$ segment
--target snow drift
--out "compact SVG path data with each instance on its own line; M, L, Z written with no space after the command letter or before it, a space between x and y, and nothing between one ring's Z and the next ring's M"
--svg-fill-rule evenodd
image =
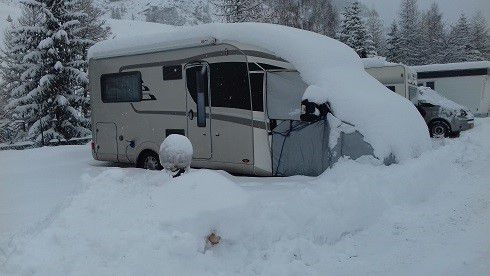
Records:
M8 185L1 183L10 199L1 209L9 212L7 205L21 205L29 215L38 214L30 219L43 221L25 235L17 234L8 247L1 247L6 256L0 251L0 275L322 275L326 274L337 275L489 275L490 188L488 184L490 155L488 140L490 133L490 118L477 120L476 128L462 134L460 139L434 140L434 150L425 152L421 157L391 166L372 165L370 160L343 160L319 177L261 178L234 177L222 172L195 169L174 180L164 173L128 168L110 168L89 165L90 153L87 147L66 147L7 152L0 159ZM18 197L18 184L24 182L35 191L41 185L43 198L65 202L47 217L39 213L35 197ZM63 197L59 192L61 186L81 181L81 185L70 198ZM206 246L205 238L213 231L223 238L217 247ZM32 162L29 170L25 171L24 160L31 155L36 160L54 160L50 162ZM52 187L54 171L65 182ZM85 153L87 161L80 162L81 153ZM20 214L13 213L4 220Z
M365 72L361 60L352 49L336 40L311 32L283 26L257 23L242 23L240 24L210 24L178 28L174 31L162 31L160 35L142 36L104 41L93 46L89 51L89 57L93 58L116 53L122 55L134 52L157 51L159 46L171 44L186 40L210 37L217 39L217 43L235 41L263 48L290 62L300 73L304 81L310 86L303 97L316 102L330 102L334 115L343 121L352 124L363 134L366 141L373 146L374 153L378 158L383 159L393 155L398 161L417 156L429 147L430 142L427 127L415 108L409 101L394 94Z

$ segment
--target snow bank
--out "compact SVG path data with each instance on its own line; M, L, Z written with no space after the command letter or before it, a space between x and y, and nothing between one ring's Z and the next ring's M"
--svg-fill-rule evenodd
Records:
M235 41L264 48L291 62L300 73L302 78L310 87L303 97L317 101L329 101L335 115L343 121L353 124L364 136L366 141L373 146L375 155L382 159L393 154L399 160L417 156L429 147L429 136L427 127L415 108L408 100L401 98L393 93L365 72L361 60L351 48L333 39L307 31L277 25L254 23L244 23L240 24L210 24L191 27L182 27L170 32L163 32L159 35L143 36L105 41L97 44L90 49L89 57L102 56L108 53L130 53L136 49L140 52L155 50L159 46L172 45L179 41L209 37L215 38L219 41Z
M343 160L319 177L261 178L238 178L225 173L205 170L193 171L173 180L163 173L135 169L103 168L102 172L83 176L86 185L43 224L25 237L19 236L12 242L13 251L8 251L9 257L0 268L1 275L287 275L370 275L489 275L488 259L490 216L490 188L488 184L490 155L488 140L490 133L490 119L478 119L475 129L463 133L460 139L434 141L434 150L426 152L419 158L388 167L372 165L369 160L357 161ZM68 160L80 164L61 148L43 148L32 152L41 159ZM217 247L208 247L204 241L210 231L215 231L223 238ZM30 198L16 203L29 207L36 201ZM4 158L5 169L20 163L11 163L11 158ZM43 174L38 174L38 181L46 181ZM32 186L38 186L36 181L28 179ZM40 165L34 162L31 167L36 168ZM13 178L9 170L6 175ZM10 157L17 152L9 152Z
M418 66L413 66L410 68L412 68L417 72L441 71L452 70L462 70L471 69L490 68L490 61L479 61L475 62L464 62L458 63L438 64L434 64Z

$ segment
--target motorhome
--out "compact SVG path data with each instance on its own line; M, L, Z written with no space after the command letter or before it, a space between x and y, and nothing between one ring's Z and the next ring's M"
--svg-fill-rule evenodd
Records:
M490 107L490 61L483 61L481 62L470 62L446 64L436 64L412 67L417 73L419 84L429 87L437 91L443 96L453 101L470 109L471 112L478 116L488 116Z
M373 154L372 148L357 131L343 134L337 148L328 145L329 126L323 121L316 124L302 121L300 117L309 108L301 106L302 97L307 86L293 66L287 61L267 50L235 41L221 42L211 36L159 44L157 48L146 48L143 52L139 48L121 53L114 51L91 56L89 63L93 134L92 153L97 160L131 163L143 168L156 169L160 168L157 152L162 141L170 134L180 134L188 137L194 148L192 167L220 169L235 173L265 176L302 174L307 175L318 175L342 156L358 157Z
M369 65L365 62L366 71L389 89L394 92L407 99L412 100L416 96L417 90L417 78L416 73L407 66L400 64L388 63Z
M473 127L474 121L473 115L463 107L441 96L435 91L429 88L428 90L419 88L422 84L417 81L417 75L415 71L409 67L401 64L389 63L384 60L379 61L365 60L364 64L367 72L392 91L410 100L417 108L426 122L432 137L443 137L456 136L462 131L467 130Z

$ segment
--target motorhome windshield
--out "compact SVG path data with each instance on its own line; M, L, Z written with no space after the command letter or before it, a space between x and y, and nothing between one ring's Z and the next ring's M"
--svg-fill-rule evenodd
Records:
M283 120L300 120L301 110L301 105L302 97L307 87L307 86L301 78L299 72L295 71L282 71L278 72L267 72L267 89L268 93L267 100L267 110L269 118Z

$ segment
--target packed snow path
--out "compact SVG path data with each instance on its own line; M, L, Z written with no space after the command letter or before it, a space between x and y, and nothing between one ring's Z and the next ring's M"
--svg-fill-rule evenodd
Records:
M490 275L490 125L490 119L477 119L475 129L463 133L459 139L433 140L433 148L418 158L388 167L373 165L369 159L357 162L344 160L318 178L299 177L283 178L251 178L231 176L223 172L196 170L173 180L162 172L153 172L130 168L108 168L106 163L92 162L88 146L72 146L18 151L0 152L0 274L69 275L229 275L237 274L296 275ZM215 231L223 238L218 246L212 248L203 241L210 231Z

